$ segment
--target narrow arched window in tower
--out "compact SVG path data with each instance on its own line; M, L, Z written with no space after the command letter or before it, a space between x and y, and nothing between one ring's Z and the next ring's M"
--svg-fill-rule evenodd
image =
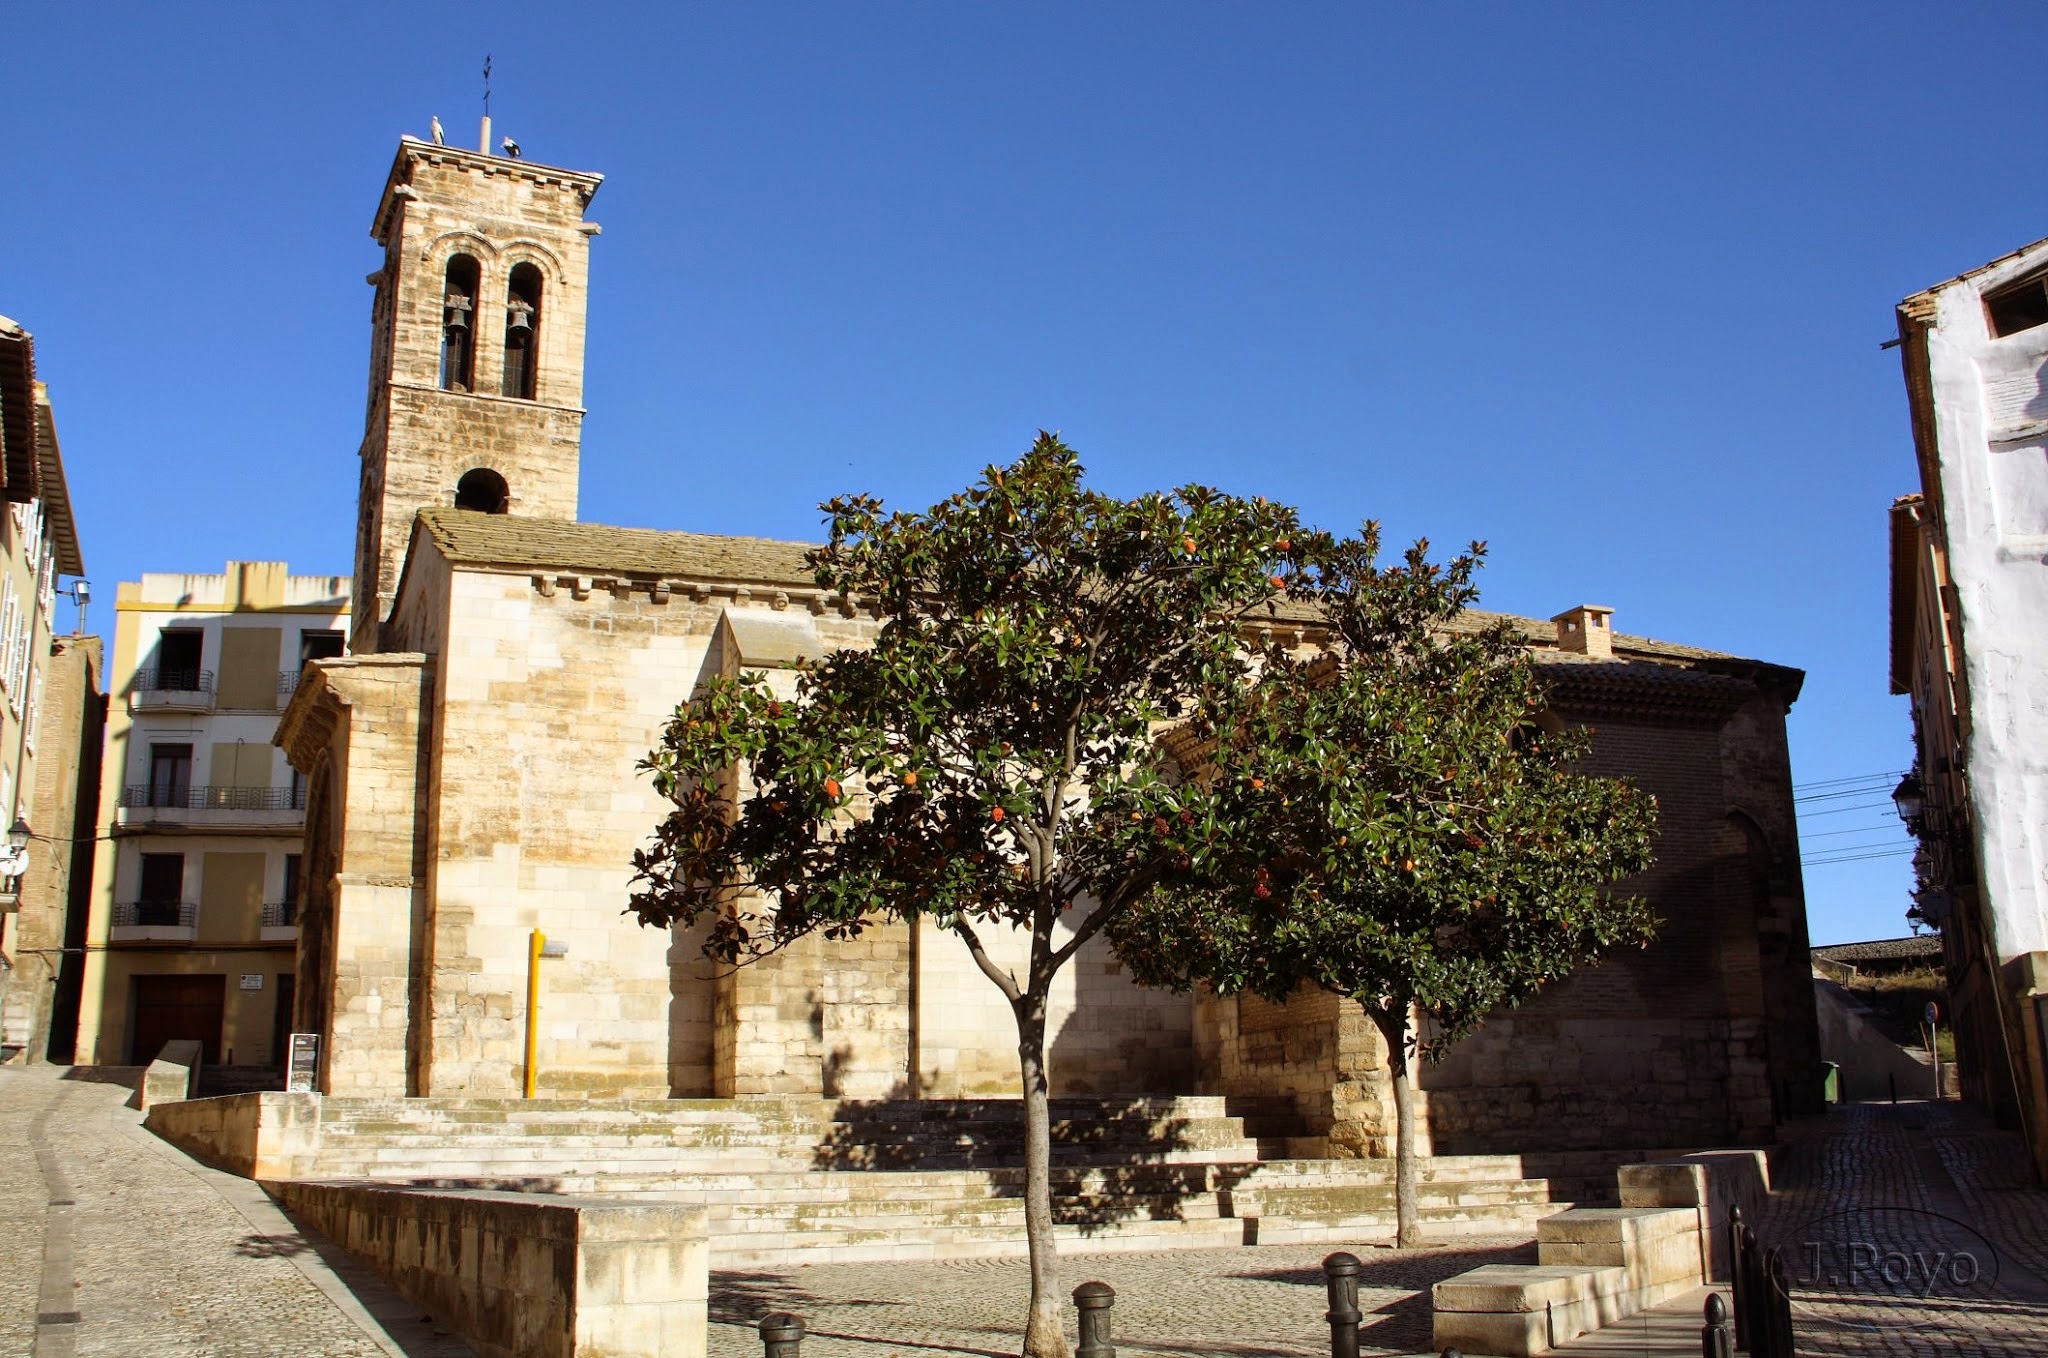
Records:
M492 469L478 468L465 472L458 482L455 494L455 508L491 514L506 514L509 508L509 489L506 480Z
M504 396L530 400L536 395L538 334L541 317L542 278L538 269L530 263L521 263L513 268L509 277L504 346L504 365L501 391Z
M480 281L480 267L476 260L466 255L457 255L447 265L444 291L440 383L442 389L461 392L472 392L475 345L474 320Z

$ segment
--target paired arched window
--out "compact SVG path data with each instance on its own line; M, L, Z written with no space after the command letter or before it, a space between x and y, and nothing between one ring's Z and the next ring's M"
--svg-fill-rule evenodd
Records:
M520 263L513 268L509 275L504 338L504 360L501 395L530 400L535 398L537 381L538 336L541 319L542 278L539 270L531 263Z
M489 468L476 468L465 473L458 482L455 494L455 508L491 514L506 514L509 508L509 486L502 476Z
M457 255L448 263L445 280L440 375L440 387L445 390L464 392L473 390L475 345L474 322L480 282L480 267L475 259L467 255Z

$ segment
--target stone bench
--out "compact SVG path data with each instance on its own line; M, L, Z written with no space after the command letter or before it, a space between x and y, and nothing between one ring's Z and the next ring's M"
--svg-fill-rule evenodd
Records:
M144 1070L138 1090L139 1107L145 1110L157 1104L195 1099L203 1061L203 1044L196 1040L175 1040L164 1044L158 1056Z
M1622 1207L1573 1209L1538 1221L1538 1264L1484 1266L1438 1283L1433 1290L1435 1347L1456 1346L1466 1354L1522 1358L1539 1354L1727 1274L1725 1212L1733 1204L1753 1219L1768 1192L1768 1165L1759 1151L1705 1152L1617 1170Z

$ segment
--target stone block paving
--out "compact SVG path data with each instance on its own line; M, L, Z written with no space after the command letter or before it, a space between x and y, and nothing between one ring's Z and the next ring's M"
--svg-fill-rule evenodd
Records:
M1994 1129L1977 1109L1955 1101L1853 1104L1786 1128L1772 1158L1774 1195L1758 1234L1781 1251L1791 1276L1795 1326L1801 1354L1869 1356L1938 1354L2033 1355L2048 1353L2048 1195L2033 1183L2026 1150L2017 1136Z
M1323 1256L1337 1249L1351 1249L1365 1264L1360 1280L1361 1346L1369 1352L1415 1352L1429 1348L1431 1322L1428 1293L1434 1282L1487 1263L1535 1262L1534 1242L1518 1236L1489 1236L1429 1249L1401 1251L1368 1243L1073 1255L1061 1259L1062 1291L1095 1279L1113 1286L1112 1337L1119 1352L1218 1358L1282 1355L1315 1358L1330 1352ZM927 1262L813 1264L770 1271L713 1273L711 1358L759 1358L763 1351L756 1325L762 1315L787 1310L804 1318L808 1331L803 1358L860 1358L937 1353L1015 1355L1029 1291L1025 1263L1019 1259ZM1068 1300L1069 1338L1076 1321Z
M372 1280L354 1275L345 1282L251 1183L202 1167L142 1130L125 1086L66 1076L62 1068L0 1068L0 1355L104 1355L108 1358L270 1358L277 1354L319 1358L451 1358L469 1353ZM388 1327L369 1315L371 1305L405 1322Z

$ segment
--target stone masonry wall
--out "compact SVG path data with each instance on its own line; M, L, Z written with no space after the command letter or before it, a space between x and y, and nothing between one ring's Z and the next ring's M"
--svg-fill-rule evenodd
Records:
M574 520L577 509L590 228L583 220L591 182L454 150L412 144L400 153L408 168L404 193L380 217L386 250L373 309L372 391L362 455L354 616L359 650L376 649L377 626L388 614L417 508L451 504L462 473L484 466L506 478L513 514ZM499 396L510 273L521 264L537 268L543 281L535 354L537 376L533 401ZM467 393L441 389L444 300L449 262L460 254L478 261L480 286L471 317L472 383Z
M301 917L299 1000L301 1018L325 1008L328 1036L322 1055L322 1091L334 1094L416 1094L408 1060L426 1016L419 1011L414 959L423 931L424 830L420 783L423 729L431 681L422 656L382 656L314 662L310 686L294 697L292 715L306 721L305 736L290 747L295 764L309 777L305 907Z
M1720 732L1715 726L1607 719L1597 722L1590 771L1630 776L1659 798L1660 824L1654 867L1624 887L1649 897L1662 920L1659 935L1646 949L1616 954L1571 976L1513 1012L1493 1018L1422 1075L1436 1153L1479 1153L1592 1146L1721 1144L1768 1138L1772 1111L1761 1036L1766 1015L1757 977L1753 907L1741 890L1729 891L1731 841Z

